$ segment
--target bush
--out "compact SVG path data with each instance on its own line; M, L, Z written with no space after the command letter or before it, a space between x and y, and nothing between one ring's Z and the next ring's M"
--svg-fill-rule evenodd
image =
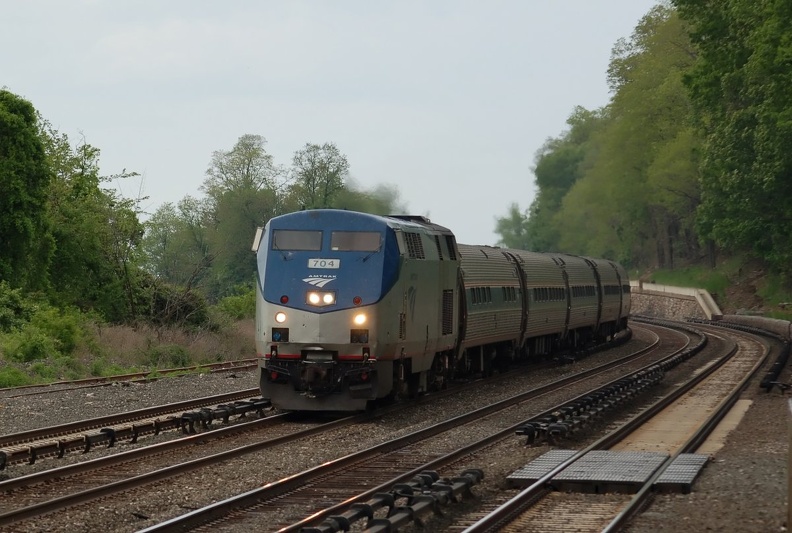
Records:
M42 381L47 382L58 381L58 371L56 367L51 364L44 362L36 362L31 365L30 372L39 377Z
M255 313L255 296L256 298L255 288L239 295L226 297L219 301L216 307L224 314L236 320L240 320L254 317Z
M36 304L23 296L20 289L12 289L6 281L0 281L0 332L10 332L14 330L22 328L30 319L33 315L36 309Z
M191 363L189 355L186 349L182 346L171 344L163 344L150 349L145 358L148 364L153 367L162 369L169 368L177 368L189 366Z
M81 314L75 310L66 310L62 311L52 307L47 306L38 309L31 319L31 324L54 339L61 354L66 355L73 354L80 341L84 336L85 321Z
M21 370L15 367L7 366L3 367L0 367L0 387L13 387L33 384L33 380Z
M18 362L31 362L39 360L43 360L59 354L55 340L35 326L28 325L24 329L3 335L0 339L0 346L7 359Z

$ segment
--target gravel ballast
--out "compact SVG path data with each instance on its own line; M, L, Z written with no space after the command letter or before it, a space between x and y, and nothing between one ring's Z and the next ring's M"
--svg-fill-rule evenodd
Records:
M716 452L689 494L658 495L650 507L628 527L630 532L671 531L785 531L787 510L787 464L790 417L787 406L788 394L776 388L768 394L752 382L742 396L753 403L736 429L730 433L723 448ZM194 374L135 384L117 384L12 398L0 398L0 433L4 434L129 410L255 387L257 383L257 371L236 371L232 373ZM222 480L212 471L197 471L188 487L175 483L160 484L156 490L160 508L165 515L181 514L195 507L197 503L217 499L231 486L243 490L272 479L268 476L286 475L296 468L307 468L339 455L339 448L331 442L323 442L309 449L292 449L273 457L266 476L257 476L261 458L240 461L239 468L224 473ZM69 513L64 531L135 531L157 522L149 503L131 496L122 508L110 508L99 503ZM504 451L474 465L485 470L486 483L472 491L481 496L498 490L504 476L543 450L526 448L515 441ZM428 423L426 411L416 410L410 417L376 421L348 437L360 446L371 445ZM45 531L61 529L45 518L30 529L8 529L0 527L0 531ZM471 396L455 409L468 409L484 400ZM22 467L11 468L4 474L14 476L27 473ZM787 383L791 380L786 370L779 380ZM150 518L132 518L136 513Z

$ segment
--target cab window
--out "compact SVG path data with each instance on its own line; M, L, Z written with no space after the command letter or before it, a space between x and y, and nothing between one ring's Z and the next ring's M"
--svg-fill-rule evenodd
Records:
M380 250L380 233L376 232L359 232L335 231L331 233L331 250L336 251L351 251L374 252Z
M293 230L276 230L273 231L272 242L272 250L299 251L321 251L322 231Z

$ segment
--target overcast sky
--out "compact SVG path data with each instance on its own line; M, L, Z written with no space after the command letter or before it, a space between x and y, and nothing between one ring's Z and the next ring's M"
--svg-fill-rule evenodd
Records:
M506 215L511 202L526 210L534 196L533 158L546 139L561 134L574 107L599 108L610 100L605 76L613 44L620 38L629 38L639 20L656 4L656 0L332 0L231 0L221 1L169 0L0 0L0 86L29 100L43 116L74 142L81 138L101 150L100 168L103 175L135 170L142 177L117 184L124 197L150 196L143 206L150 213L164 203L199 195L213 151L231 149L242 134L263 135L276 164L291 166L292 155L307 143L333 142L349 160L351 177L366 190L385 183L397 187L409 214L421 214L455 231L459 243L496 244L495 219Z

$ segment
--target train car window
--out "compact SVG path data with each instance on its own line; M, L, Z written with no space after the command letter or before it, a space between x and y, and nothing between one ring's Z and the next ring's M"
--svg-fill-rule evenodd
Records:
M335 231L331 233L331 250L336 251L351 251L374 252L379 251L381 246L381 235L377 232L359 232Z
M321 251L322 231L290 230L279 230L277 229L273 231L272 242L272 249L284 251Z

